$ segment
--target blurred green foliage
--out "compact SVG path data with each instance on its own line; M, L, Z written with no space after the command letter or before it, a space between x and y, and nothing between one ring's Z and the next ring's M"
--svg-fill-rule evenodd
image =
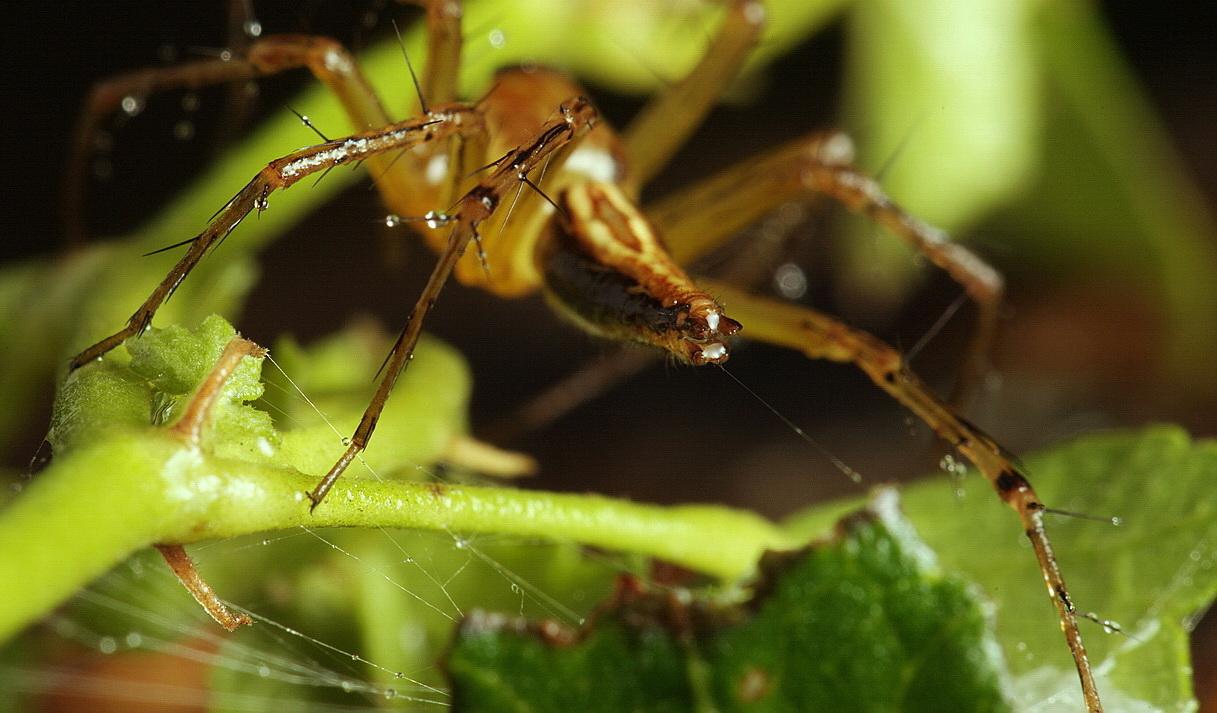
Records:
M1211 391L1212 335L1217 327L1217 275L1212 221L1091 2L933 0L927 3L771 0L769 29L742 86L796 42L839 19L846 24L848 69L844 122L859 139L863 165L875 170L892 161L883 183L911 211L962 236L983 235L987 222L1000 218L1014 226L1016 258L1061 280L1110 276L1137 287L1159 310L1168 329L1161 362L1179 383ZM1211 442L1193 446L1178 431L1162 430L1084 441L1030 463L1047 500L1088 512L1156 513L1111 533L1084 522L1053 523L1060 552L1080 604L1121 622L1133 637L1090 637L1106 691L1121 703L1187 711L1191 703L1185 641L1190 616L1213 597L1214 521L1205 497L1216 460ZM154 211L141 229L121 242L94 246L59 259L6 267L0 277L0 442L8 444L23 430L40 386L61 375L68 355L120 324L175 259L172 254L137 260L133 256L197 233L204 219L269 159L312 139L294 117L279 113L201 171L179 199ZM661 77L677 77L702 49L718 13L707 3L538 2L500 3L469 1L465 26L501 28L506 41L500 48L474 36L463 82L471 97L485 88L495 67L522 62L554 63L619 91L651 92ZM1028 554L1010 545L1018 531L987 493L954 508L945 482L909 492L905 508L948 569L969 573L998 605L998 630L1022 705L1056 696L1061 710L1072 710L1073 677ZM366 568L353 567L356 587L338 589L311 567L277 575L296 594L284 608L299 607L321 636L356 641L373 659L403 670L430 664L452 621L429 620ZM321 185L277 194L262 219L248 222L192 275L158 317L157 324L197 324L214 311L233 316L256 278L254 254L360 177L338 171ZM608 590L608 576L572 545L544 551L495 542L485 549L547 592L563 592L584 609ZM898 301L917 277L895 240L869 240L869 228L859 228L845 249L851 289L873 301ZM371 47L362 62L389 106L406 113L414 103L395 44ZM290 102L322 126L346 125L334 100L317 88ZM509 608L515 593L483 576L461 581L468 599L492 608ZM395 562L397 556L371 533L345 533L342 541L369 562ZM120 375L89 398L117 409L145 404ZM406 653L383 633L425 620L427 645ZM451 562L452 542L444 536L410 534L411 547ZM830 506L790 525L800 536L819 531L841 510ZM249 683L247 676L221 669L214 673L221 696ZM217 568L217 582L239 594L249 578ZM69 518L93 517L95 502L81 501ZM411 54L423 56L418 27L407 33ZM191 606L175 588L171 617ZM464 425L460 406L449 412L457 429Z

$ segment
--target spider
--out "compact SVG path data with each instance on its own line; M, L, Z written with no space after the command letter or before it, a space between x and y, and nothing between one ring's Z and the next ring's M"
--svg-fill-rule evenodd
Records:
M384 364L378 388L340 458L308 494L313 509L322 506L331 487L370 442L386 400L410 361L426 317L450 277L507 298L540 291L557 311L593 335L651 345L681 362L697 366L722 364L730 357L732 337L740 336L800 351L809 357L853 364L973 463L1018 516L1031 543L1079 675L1088 710L1102 711L1073 606L1043 525L1045 508L1013 456L930 391L913 373L901 353L865 332L809 308L754 295L723 282L691 278L682 266L717 247L745 226L790 198L819 193L869 217L914 247L961 284L980 307L972 354L983 353L993 333L1002 284L1000 276L971 252L907 213L886 196L876 181L852 166L852 142L839 132L811 134L681 190L654 205L640 206L641 189L677 151L737 72L761 33L766 11L759 0L726 0L725 18L702 60L686 76L655 97L621 133L612 130L572 80L556 71L515 69L501 72L489 92L473 103L457 101L457 72L461 48L461 8L456 0L428 0L425 5L430 52L417 83L421 110L416 117L393 123L349 52L332 40L306 35L272 35L256 39L225 60L206 60L119 77L96 87L78 132L77 146L86 145L96 121L130 94L237 81L305 66L336 94L354 124L366 130L292 152L267 164L216 213L202 233L164 249L186 247L185 253L122 328L85 349L70 362L71 370L83 367L149 327L157 310L206 254L231 234L248 214L266 210L274 192L343 164L366 161L390 210L389 223L409 223L438 254L438 260Z

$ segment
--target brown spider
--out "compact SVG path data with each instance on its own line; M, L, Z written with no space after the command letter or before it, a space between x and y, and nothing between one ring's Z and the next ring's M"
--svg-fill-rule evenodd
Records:
M640 190L674 154L737 73L759 35L766 14L759 0L730 0L726 18L702 61L689 74L654 98L620 135L599 119L595 108L570 79L554 71L504 71L490 92L474 104L456 101L456 79L461 46L460 7L455 0L426 1L430 51L420 85L421 115L393 124L354 60L338 43L317 36L285 35L257 39L233 57L135 73L98 86L76 136L79 152L99 119L129 94L241 80L306 66L337 95L354 124L368 130L297 151L270 162L216 214L202 233L171 247L188 246L185 254L120 330L82 351L70 364L79 369L147 328L159 307L210 249L227 237L250 212L266 210L271 193L344 163L368 161L383 198L396 215L405 216L440 256L383 368L383 378L342 456L309 494L312 509L320 506L333 484L368 444L392 387L410 362L425 319L449 277L509 298L541 290L557 310L593 334L654 345L685 364L719 364L729 357L730 339L745 324L747 337L801 351L810 357L854 364L973 463L1018 516L1031 543L1076 665L1089 711L1102 710L1071 601L1043 525L1044 507L1015 460L995 441L961 417L922 384L899 352L868 334L808 308L753 295L725 283L691 279L682 268L776 206L802 194L822 193L890 229L961 283L981 308L970 370L992 337L1002 278L975 255L892 203L875 181L852 167L852 142L839 132L810 135L679 191L655 205L639 207Z

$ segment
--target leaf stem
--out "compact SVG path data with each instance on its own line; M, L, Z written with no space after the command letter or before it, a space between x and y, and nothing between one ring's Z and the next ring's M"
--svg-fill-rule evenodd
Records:
M0 640L4 640L137 549L156 543L185 543L302 526L419 528L460 534L490 533L563 540L653 556L722 578L736 578L749 573L763 550L789 548L797 543L769 521L749 512L714 506L661 507L592 495L561 494L503 488L383 481L354 477L343 480L323 505L310 515L305 492L315 478L297 471L214 457L160 429L126 433L71 452L43 472L0 516L0 579L7 591L0 605Z

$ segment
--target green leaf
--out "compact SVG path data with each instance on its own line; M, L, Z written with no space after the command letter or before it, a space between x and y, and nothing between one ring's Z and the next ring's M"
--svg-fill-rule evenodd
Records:
M1166 326L1162 347L1166 367L1185 393L1213 395L1217 382L1212 377L1213 342L1210 335L1217 331L1217 224L1203 194L1191 179L1183 161L1107 27L1099 8L1084 0L1044 3L1036 21L1039 53L1051 112L1045 116L1043 174L1023 201L1011 208L1012 222L1022 240L1023 269L1092 281L1097 271L1127 289L1131 287L1160 308Z
M1092 435L1027 458L1028 471L1042 498L1051 506L1076 512L1120 518L1120 525L1056 516L1047 525L1077 608L1119 624L1128 635L1106 634L1098 624L1083 631L1104 700L1112 711L1191 711L1194 706L1187 636L1201 611L1217 596L1217 504L1212 495L1217 473L1217 441L1193 442L1181 428L1162 426L1139 431ZM1076 675L1031 554L1014 515L992 495L987 484L972 482L962 499L952 493L958 484L939 478L904 490L903 510L948 570L960 572L981 585L997 609L997 635L1016 680L1014 690L1021 708L1032 708L1038 713L1082 710ZM802 537L815 532L851 504L841 503L795 516L787 530Z
M1053 518L1048 527L1077 607L1119 623L1129 635L1105 634L1099 625L1088 628L1087 646L1111 710L1194 710L1187 634L1217 593L1217 502L1212 495L1217 476L1217 441L1194 442L1178 427L1157 427L1136 434L1118 433L1090 436L1027 460L1034 482L1047 504L1072 511L1121 518L1121 526L1079 519ZM1076 677L1028 550L1010 553L1012 542L1023 539L1013 517L981 486L961 504L949 495L949 485L939 483L910 489L905 495L905 510L946 567L962 572L983 586L999 608L997 632L1018 681L1018 696L1027 706L1056 696L1057 704L1036 706L1037 711L1080 710ZM1149 707L1134 708L1134 699Z
M897 512L894 491L882 491L869 509L840 521L835 537L798 552L767 555L755 594L747 603L726 605L672 591L636 592L629 583L590 626L574 634L549 623L531 624L485 613L465 620L446 665L453 679L454 706L461 711L625 711L805 711L1009 711L999 660L982 605L958 578L943 573Z
M1039 169L1042 70L1037 55L1033 19L1035 4L1026 0L925 0L913 3L896 0L873 0L856 4L849 16L848 70L844 122L859 145L859 164L880 175L887 192L914 215L948 231L966 230L995 209L1006 205L1026 188ZM872 221L852 217L846 225L848 234L837 251L847 277L841 281L849 302L890 308L903 302L924 273L915 263L910 247L890 235L880 236Z

